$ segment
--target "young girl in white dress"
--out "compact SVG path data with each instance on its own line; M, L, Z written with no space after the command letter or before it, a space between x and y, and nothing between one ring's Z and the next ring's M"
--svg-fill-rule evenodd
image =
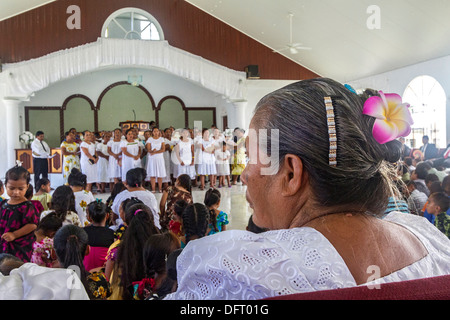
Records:
M155 192L156 184L156 178L158 181L158 185L160 194L162 191L162 179L167 176L164 158L165 145L164 138L162 138L160 132L158 128L153 128L152 135L146 142L146 148L148 153L147 158L147 179L150 179L152 190L152 192Z
M221 186L225 186L225 178L227 181L228 185L231 189L230 176L230 160L231 156L230 152L227 147L227 143L223 140L221 144L221 149L216 149L215 154L216 161L217 175L219 178L219 189Z
M183 174L188 174L193 180L195 177L195 173L193 177L191 167L194 152L194 148L193 144L192 139L189 138L190 134L187 129L183 129L180 139L176 146L175 145L174 151L175 157L171 157L175 162L175 168L174 176L178 177Z
M97 188L101 194L105 192L106 183L110 182L108 171L109 159L108 148L107 144L110 140L111 134L110 132L103 132L102 142L98 143L96 147L97 154L98 158L97 167Z
M97 164L98 158L96 154L96 147L94 139L95 139L94 134L89 131L84 131L84 141L80 144L81 152L81 158L80 160L81 172L86 175L86 190L91 192L92 187L92 183L97 182Z
M210 138L209 130L204 130L203 133L202 147L202 151L200 154L201 159L199 159L198 169L198 173L200 176L200 181L201 185L200 190L203 190L205 186L205 175L209 175L210 185L212 187L214 187L216 182L216 173L217 175L216 166L214 153L215 151L214 140Z
M114 184L118 182L122 178L120 162L122 155L121 144L122 138L121 140L122 134L121 130L118 128L114 130L114 138L107 143L107 147L109 156L108 174L110 181L114 181ZM113 185L110 185L110 190L113 190Z
M126 131L126 139L121 141L122 159L122 181L126 181L126 174L129 169L141 167L141 161L140 157L141 153L141 148L138 141L135 140L135 135L132 128Z

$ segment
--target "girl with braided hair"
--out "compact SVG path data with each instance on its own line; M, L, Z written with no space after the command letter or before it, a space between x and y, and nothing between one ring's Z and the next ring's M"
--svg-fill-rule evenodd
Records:
M214 234L226 230L226 226L229 222L228 219L228 215L224 212L218 209L220 205L221 195L220 191L211 187L205 194L204 203L210 212L210 218L208 227L207 234L208 235Z
M182 216L183 224L183 228L185 232L186 246L189 242L189 241L201 238L205 236L210 218L210 214L208 208L204 204L200 203L195 203L187 206L183 212Z

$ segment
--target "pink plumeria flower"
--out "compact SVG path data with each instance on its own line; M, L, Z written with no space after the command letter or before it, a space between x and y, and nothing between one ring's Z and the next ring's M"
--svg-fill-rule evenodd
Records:
M378 143L383 144L394 140L399 137L405 137L409 135L411 131L411 125L414 123L409 110L409 103L402 103L402 98L397 94L385 94L381 91L379 91L380 97L375 96L368 99L365 103L363 109L363 114L365 114L376 118L372 132L375 139Z

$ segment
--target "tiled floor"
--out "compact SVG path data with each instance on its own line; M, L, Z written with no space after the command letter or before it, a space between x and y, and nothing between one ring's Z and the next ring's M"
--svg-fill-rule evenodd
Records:
M230 188L224 187L218 189L221 193L221 203L219 209L227 213L229 218L229 225L227 226L227 230L237 229L241 230L245 230L250 216L253 210L249 207L245 197L246 186L242 186L239 182ZM195 187L192 189L194 202L199 202L203 203L205 193L207 188L202 191ZM102 194L96 194L95 197L105 200L109 197L110 193L106 193ZM154 193L159 203L162 193Z

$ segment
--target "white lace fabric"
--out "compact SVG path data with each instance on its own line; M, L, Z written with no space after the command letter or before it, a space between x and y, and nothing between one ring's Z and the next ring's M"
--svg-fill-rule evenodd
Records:
M272 231L260 234L237 230L223 232L190 242L179 257L177 262L178 282L177 292L169 295L165 299L196 300L214 299L219 300L250 300L290 294L356 286L355 281L344 261L328 240L319 232L311 228L306 227ZM450 274L450 240L424 218L398 212L392 212L384 219L402 225L415 234L428 250L428 255L413 264L369 284L407 280Z

